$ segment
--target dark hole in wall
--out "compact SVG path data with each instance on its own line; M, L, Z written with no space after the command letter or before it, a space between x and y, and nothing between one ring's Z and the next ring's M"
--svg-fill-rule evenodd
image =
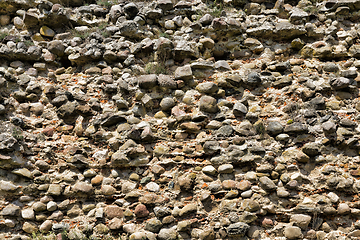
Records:
M71 62L68 58L68 56L63 56L62 58L61 56L60 62L62 67L67 68L71 66L72 66Z

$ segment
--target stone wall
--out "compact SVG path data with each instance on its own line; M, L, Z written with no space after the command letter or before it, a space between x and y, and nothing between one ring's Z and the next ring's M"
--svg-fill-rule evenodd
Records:
M228 0L220 1L131 1L1 0L0 8L0 239L98 239L161 240L196 239L204 240L225 239L358 239L360 235L359 167L360 105L358 88L360 61L359 0L299 1Z

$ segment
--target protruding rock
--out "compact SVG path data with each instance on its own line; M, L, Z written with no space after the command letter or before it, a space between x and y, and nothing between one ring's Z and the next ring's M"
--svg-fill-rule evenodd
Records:
M40 34L43 36L47 37L51 37L51 38L55 36L55 32L50 28L46 26L42 26L40 29Z
M200 100L200 107L199 105L200 110L206 112L211 113L215 113L219 111L219 107L218 107L216 99L210 96L202 96Z

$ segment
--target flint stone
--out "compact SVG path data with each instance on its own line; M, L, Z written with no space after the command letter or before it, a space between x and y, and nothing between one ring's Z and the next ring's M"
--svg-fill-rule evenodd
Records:
M215 113L219 111L219 108L217 104L217 100L214 98L210 96L202 96L200 100L200 110L206 112L211 113Z
M274 122L276 121L272 122L269 122L269 123L266 129L269 134L272 135L277 135L283 132L284 127L278 122Z
M235 223L228 226L226 230L229 235L232 236L237 236L242 237L240 236L245 236L246 232L249 230L250 226L248 224L241 222L237 222L239 223Z
M22 230L25 231L25 232L30 234L38 231L38 227L33 223L25 222L23 225Z
M177 234L175 229L171 228L162 228L159 233L158 235L158 239L161 240L176 240L177 238Z
M298 122L296 122L286 126L284 130L285 133L296 134L303 133L308 131L308 129L306 125Z
M290 222L292 222L299 227L304 230L306 230L311 220L311 216L303 214L295 214L290 216Z
M20 211L21 211L20 207L15 205L6 205L8 206L4 207L0 213L0 215L5 216L18 216L20 215Z
M186 65L182 67L178 67L175 71L175 79L180 80L178 79L184 80L188 80L192 79L193 75L192 70L190 65Z
M51 220L47 220L45 221L40 225L39 229L40 231L45 233L49 232L52 228L52 222Z
M114 205L110 205L106 207L105 208L105 216L110 219L117 218L121 218L123 217L123 213L122 209L118 206Z
M247 107L242 103L241 102L237 102L237 104L236 102L233 108L233 113L236 117L245 116L248 111Z
M206 83L202 83L198 85L197 84L196 91L197 89L200 93L211 94L216 93L218 91L218 87L215 83L211 82L204 82Z
M341 77L337 77L339 78L335 78L331 80L330 81L330 85L336 90L338 90L346 88L350 85L350 80L349 78Z
M78 192L87 194L91 194L93 191L93 186L90 184L83 182L79 182L75 184L72 189L73 189L74 192Z
M140 204L138 205L137 205L134 211L134 213L136 216L136 217L140 218L147 217L149 215L149 211L147 209L145 205L141 204Z
M1 180L0 183L0 189L1 191L12 192L16 191L18 188L18 186L14 185L12 182L6 181Z
M261 187L266 190L275 190L277 188L274 182L269 178L265 176L264 176L259 179L259 180Z
M261 85L261 79L259 74L255 72L251 72L245 80L244 79L245 84L252 86L257 86Z
M155 74L151 74L149 75L143 75L138 77L137 80L140 88L146 89L150 89L156 86L157 84L157 76Z
M172 78L170 75L165 75L161 74L158 76L158 80L159 86L167 89L177 89L177 84Z
M8 133L1 133L0 136L0 150L4 150L7 151L12 150L17 142L17 140L12 136Z
M151 218L153 219L148 220L145 226L145 230L152 231L150 232L158 233L160 230L162 226L162 225L161 221L155 218Z
M160 106L163 111L168 111L172 109L176 104L176 103L173 98L169 97L165 97L167 98L163 98L160 103Z
M33 220L35 218L35 214L33 210L34 209L29 208L27 209L25 209L21 211L21 214L22 218L29 220Z
M336 132L336 124L332 121L330 120L322 124L323 131L326 133L332 133Z
M210 175L216 175L216 170L213 166L209 165L210 166L205 166L202 170L203 173Z
M288 239L298 239L302 238L302 236L301 229L299 227L293 226L287 226L286 228L285 226L284 232L284 236Z
M187 205L181 209L180 213L179 214L180 216L184 216L188 215L197 211L197 205L195 204L189 204Z

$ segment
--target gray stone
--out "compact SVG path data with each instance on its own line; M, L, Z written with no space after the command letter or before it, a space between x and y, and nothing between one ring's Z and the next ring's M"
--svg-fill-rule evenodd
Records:
M5 106L4 106L0 104L0 115L4 115L6 113L6 109Z
M47 203L47 211L53 212L54 211L57 209L57 203L53 201L51 201Z
M220 150L221 149L219 143L220 142L214 141L206 141L203 146L204 152L207 154L211 155Z
M332 133L336 132L336 124L332 121L330 120L326 122L321 125L323 129L324 132L327 133Z
M13 150L17 141L15 138L8 133L1 133L0 136L0 150L4 150L6 151Z
M248 111L247 107L242 103L240 102L236 102L233 108L233 113L236 117L245 116Z
M123 226L123 221L120 219L116 217L114 218L111 220L110 220L108 225L109 227L109 229L114 230L118 230L122 228Z
M158 77L158 82L159 86L167 89L177 89L177 84L173 79L171 75L166 75L160 74Z
M334 78L330 80L330 85L336 90L338 90L346 88L350 85L350 80L349 78L341 77L337 77L339 78Z
M197 84L196 90L197 90L202 93L208 94L212 94L217 92L218 91L218 87L215 83L211 82L204 82L206 83L202 83L198 85Z
M297 134L307 132L308 130L307 126L304 124L297 122L291 124L286 126L284 130L285 133L293 134Z
M163 111L170 111L176 104L175 100L174 99L170 97L165 97L167 98L163 98L160 103L160 106Z
M302 151L309 156L315 156L320 154L320 148L318 144L313 142L309 142L311 143L307 143L302 147Z
M130 2L131 3L126 4L123 8L127 18L129 19L133 19L136 16L139 11L137 7L134 3Z
M224 125L214 132L214 135L218 137L230 137L233 133L234 130L232 126L228 125Z
M303 214L295 214L290 216L290 222L292 222L297 226L301 228L302 230L306 230L311 220L311 216Z
M139 26L135 21L129 20L130 21L126 21L119 23L117 22L116 24L119 28L120 32L122 36L130 38L134 38L136 39L140 37L138 30Z
M292 84L292 78L288 76L283 76L279 78L279 79L272 83L272 86L275 88L282 88L284 87Z
M170 215L171 215L171 212L169 208L165 207L155 207L154 210L155 216L160 218L163 217Z
M209 25L211 24L213 20L213 16L209 14L206 14L199 19L199 23L200 23L204 26Z
M299 227L293 226L287 226L286 228L285 226L284 232L284 236L288 239L301 239L303 236L301 232L301 229Z
M66 53L64 53L65 49L65 46L62 41L58 40L54 40L50 42L49 43L47 49L52 53L56 55L61 57L62 56Z
M161 221L156 218L153 218L151 219L146 222L145 229L146 230L156 233L158 233L160 230L162 226L162 225Z
M244 79L244 83L247 85L253 86L257 86L261 85L261 81L262 83L260 76L257 72L251 72L248 76L248 77Z
M91 184L83 182L78 182L72 187L74 188L72 188L74 192L84 193L87 194L91 194L93 191L93 186Z
M26 12L23 17L23 21L27 28L32 28L38 25L39 21L39 18L37 14L36 13L32 13Z
M206 167L202 168L202 172L208 175L216 175L216 170L213 166L209 165L210 166L204 166Z
M309 14L301 9L296 7L293 7L290 13L290 19L289 17L290 22L294 24L298 24L305 23L309 16Z
M232 173L234 170L234 168L232 164L222 164L224 165L220 165L218 169L218 172L222 174Z
M197 205L195 204L189 204L187 205L181 209L180 213L178 214L181 216L185 216L195 212L196 214L197 209Z
M45 211L47 208L46 204L45 204L41 202L35 202L32 206L32 207L36 213L37 212Z
M157 84L157 76L155 74L152 74L148 75L143 75L138 77L137 80L138 83L140 88L147 89L149 89L155 87Z
M338 214L342 215L346 215L346 214L350 213L351 210L348 204L344 203L340 203L337 210Z
M145 188L146 186L146 190L147 189L150 191L154 192L158 192L160 191L160 187L157 183L153 182L148 182L150 183L146 184Z
M149 239L145 236L148 235L143 231L138 231L140 232L135 232L130 235L129 240L138 240Z
M45 233L49 232L52 228L52 221L50 220L46 220L40 225L39 229L40 231Z
M12 182L6 181L1 180L0 183L0 189L1 191L12 192L16 191L18 188L18 186L14 185Z
M35 214L33 210L34 209L28 208L21 211L21 213L22 218L23 218L27 220L33 220L35 218Z
M164 11L168 11L172 9L173 8L173 4L171 0L158 0L157 3L157 7L163 10Z
M30 234L34 233L38 231L38 229L37 225L36 225L33 223L25 222L23 225L22 230L27 233Z
M250 226L248 224L241 222L237 222L239 223L235 223L228 226L226 230L228 234L228 235L233 236L237 236L242 237L240 236L245 236L246 232L249 230Z
M161 240L176 240L177 238L177 234L175 229L171 228L162 228L159 233L158 235L158 239Z
M307 33L306 29L305 29L304 25L294 25L289 22L280 22L275 25L275 29L273 32L273 38L280 40L285 39L293 39L297 37L301 36Z
M279 122L275 121L271 122L270 121L266 129L269 134L272 135L277 135L283 132L284 127Z
M323 70L329 72L335 72L339 71L339 66L336 64L332 62L327 62L329 63L325 63L323 67Z
M190 220L185 220L178 222L177 227L177 231L180 232L185 232L191 229L191 224L192 224Z
M219 108L217 104L217 100L214 98L210 96L204 96L202 97L201 97L199 106L200 110L206 112L211 113L215 113L219 111Z
M261 187L266 190L275 190L277 188L274 182L269 178L265 176L264 176L259 179L259 180Z
M50 184L47 192L49 195L53 195L58 196L61 194L62 190L61 185L59 184Z
M352 57L359 58L360 56L360 46L356 44L353 44L349 49L349 55Z
M10 204L10 205L5 206L0 213L0 215L5 216L19 216L20 214L20 210L21 210L19 206L13 205Z
M192 70L190 65L186 65L182 67L178 67L175 71L174 76L175 74L175 79L189 80L193 78L193 75Z
M214 66L216 70L221 71L230 71L232 70L227 61L223 60L220 60L214 63L216 64Z
M174 60L180 62L187 58L191 58L195 57L196 53L194 47L195 49L195 45L192 42L184 40L179 40L181 41L178 41L174 50ZM175 78L177 78L176 76L176 72L175 74Z

